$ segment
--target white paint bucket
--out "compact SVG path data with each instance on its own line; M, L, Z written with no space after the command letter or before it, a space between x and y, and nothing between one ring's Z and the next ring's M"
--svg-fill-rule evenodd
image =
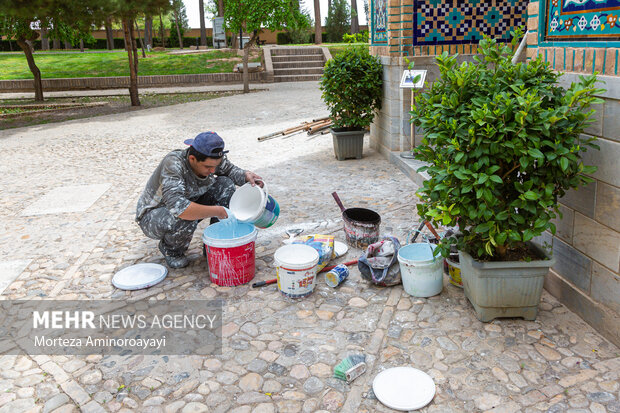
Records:
M280 210L279 205L275 199L269 194L265 182L263 188L257 185L253 186L248 182L235 191L229 203L229 208L233 213L238 221L254 224L257 228L267 228L274 224L278 217Z
M291 244L280 247L275 251L274 258L278 285L278 289L285 295L292 298L297 298L304 297L312 293L316 284L317 266L319 259L319 253L313 248L304 244Z
M398 258L400 266L402 281L405 292L416 297L428 297L436 295L442 291L443 285L443 271L442 266L443 260L439 257L433 257L433 251L437 246L427 243L414 243L400 248L398 252Z

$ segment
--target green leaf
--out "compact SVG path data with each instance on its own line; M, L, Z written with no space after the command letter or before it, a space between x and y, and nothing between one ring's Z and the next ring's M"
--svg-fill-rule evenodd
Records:
M539 199L539 195L537 193L530 190L524 193L524 197L529 200L537 200Z
M476 226L475 231L475 232L479 233L483 233L488 232L491 227L493 224L493 222L486 222Z
M489 179L494 182L499 183L503 183L502 178L497 175L491 175Z
M539 149L535 148L531 148L528 152L529 155L537 159L545 160L544 159L544 155Z
M562 171L566 171L568 169L569 163L568 159L564 157L560 158L560 163L562 170Z
M534 232L528 229L524 231L523 236L523 242L526 242L532 240L534 236Z

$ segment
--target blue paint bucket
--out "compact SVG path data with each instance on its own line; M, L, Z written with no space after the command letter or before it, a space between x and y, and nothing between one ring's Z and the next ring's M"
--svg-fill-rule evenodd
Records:
M400 267L402 281L404 290L412 296L419 297L429 297L439 294L443 288L443 271L442 267L443 259L440 257L434 257L433 252L437 246L429 243L413 243L400 248L398 252L398 259Z

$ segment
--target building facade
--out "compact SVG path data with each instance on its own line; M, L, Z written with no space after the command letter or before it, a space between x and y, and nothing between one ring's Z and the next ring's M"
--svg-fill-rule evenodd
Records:
M427 81L431 82L439 75L433 57L443 52L458 53L461 60L471 60L476 51L476 45L484 33L501 41L509 41L514 27L527 27L525 59L543 58L556 70L565 74L561 77L562 85L569 86L580 74L599 72L604 103L596 107L595 121L586 133L596 137L601 151L587 151L584 160L586 164L598 166L598 171L592 175L596 182L569 193L561 201L562 219L556 221L557 231L555 236L546 233L541 240L551 244L557 260L545 283L546 289L614 343L620 346L620 80L619 73L620 55L620 0L459 1L455 0L373 0L371 4L370 53L379 57L384 67L384 88L383 105L371 127L371 145L389 159L397 159L399 153L419 144L423 131L415 130L413 141L410 122L411 90L399 88L401 74L411 60L416 68L428 70ZM419 183L425 177L414 174L413 179Z

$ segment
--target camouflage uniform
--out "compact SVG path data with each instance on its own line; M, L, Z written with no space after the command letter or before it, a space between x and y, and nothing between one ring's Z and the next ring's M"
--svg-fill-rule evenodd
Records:
M227 207L237 185L243 185L245 181L245 171L234 165L224 156L222 162L217 168L214 174L203 178L198 177L191 168L188 159L188 149L172 151L164 158L151 176L143 192L138 201L136 213L136 221L146 236L160 241L160 248L165 255L176 256L182 255L188 248L194 232L200 220L185 220L179 217L192 202L204 205L215 205Z

